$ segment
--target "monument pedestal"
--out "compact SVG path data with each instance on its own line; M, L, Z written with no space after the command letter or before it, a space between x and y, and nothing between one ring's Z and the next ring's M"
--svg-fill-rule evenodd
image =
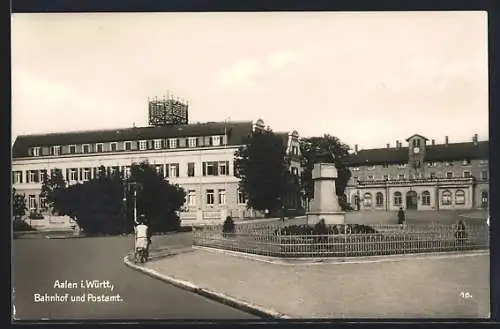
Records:
M319 163L314 165L312 173L312 178L314 182L314 198L311 203L310 210L307 214L307 224L311 224L314 225L322 219L324 219L325 224L345 224L345 212L341 211L335 189L335 181L337 177L337 171L335 165L331 163Z

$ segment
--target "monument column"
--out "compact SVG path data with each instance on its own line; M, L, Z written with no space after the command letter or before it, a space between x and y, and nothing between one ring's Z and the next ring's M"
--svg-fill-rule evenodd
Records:
M318 163L313 166L312 177L314 184L314 197L311 203L310 210L307 214L307 224L315 224L324 218L326 224L343 224L345 221L345 212L341 211L336 193L335 181L338 177L335 165L331 163Z

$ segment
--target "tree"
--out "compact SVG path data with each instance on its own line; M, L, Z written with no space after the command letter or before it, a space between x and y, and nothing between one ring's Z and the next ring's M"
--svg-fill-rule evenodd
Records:
M138 182L142 184L143 188L137 199L138 213L143 213L151 220L149 225L153 232L173 230L179 227L179 219L176 212L185 202L185 192L177 186L171 185L156 173L154 169L146 163L132 165L130 179L124 179L123 173L117 172L112 174L106 172L106 167L100 166L97 177L82 184L77 184L58 190L54 199L55 205L62 213L74 219L87 234L114 234L132 232L134 223L133 212L133 191L127 188L131 182ZM126 197L126 203L122 200Z
M26 199L25 194L18 194L15 188L13 188L12 191L12 192L13 214L15 219L20 219L25 215L27 210L26 203Z
M47 172L43 173L41 190L40 197L45 199L45 210L51 209L51 213L60 213L62 204L61 202L56 202L56 198L60 197L60 192L66 188L66 183L64 180L61 169L55 169L52 171L52 175L49 176Z
M241 191L245 194L248 200L247 207L259 210L275 210L281 208L283 203L283 197L288 187L288 164L285 158L285 148L281 139L277 136L269 128L266 130L257 130L249 136L245 144L235 152L235 164L237 176L241 179L239 185Z
M186 200L186 193L180 186L171 184L158 173L155 168L146 162L131 165L131 177L125 182L138 182L142 186L137 199L137 214L143 213L149 221L149 227L154 232L164 232L178 229L180 225L180 220L177 213L184 204ZM127 195L127 216L129 223L133 223L133 190L130 190Z
M348 156L349 146L343 143L336 137L326 134L322 137L316 137L306 138L301 141L302 164L303 170L301 181L303 191L308 203L314 196L314 187L312 179L312 170L315 163L334 163L338 172L338 177L336 180L336 193L339 198L339 203L343 209L346 204L346 200L344 192L351 175L349 168L342 161Z

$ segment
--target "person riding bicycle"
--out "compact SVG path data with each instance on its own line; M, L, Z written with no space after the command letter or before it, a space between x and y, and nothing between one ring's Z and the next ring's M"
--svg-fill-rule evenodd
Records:
M135 230L135 247L136 251L139 248L144 248L147 256L149 252L150 238L149 229L147 225L146 219L144 214L141 214L138 219L136 223Z

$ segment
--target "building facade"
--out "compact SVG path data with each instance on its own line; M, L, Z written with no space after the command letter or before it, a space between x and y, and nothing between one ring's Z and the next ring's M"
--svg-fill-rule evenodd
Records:
M359 150L356 144L354 152L345 160L351 172L351 177L346 188L346 195L353 208L361 210L369 209L390 211L397 210L401 207L405 209L424 210L467 209L487 208L489 203L489 182L488 141L479 141L477 135L473 136L471 142L459 143L449 143L446 136L444 144L436 144L434 140L430 141L425 137L417 134L406 139L407 147L397 140L396 147L391 147L387 143L386 148Z
M171 183L180 185L186 192L186 203L180 214L181 218L186 221L207 219L218 220L228 215L235 217L245 217L254 216L255 212L247 209L245 196L238 189L239 179L235 176L234 153L258 126L250 122L219 122L151 127L138 127L122 129L19 136L14 143L12 153L12 185L17 191L26 195L28 212L40 212L43 207L44 200L39 198L44 171L49 174L55 169L60 169L67 184L81 183L96 178L99 166L105 166L109 172L122 171L126 177L129 173L131 164L145 161L154 166L159 173ZM286 141L287 153L291 154L298 149L298 133L292 132L288 134L281 134ZM297 162L291 162L291 171L298 172Z

